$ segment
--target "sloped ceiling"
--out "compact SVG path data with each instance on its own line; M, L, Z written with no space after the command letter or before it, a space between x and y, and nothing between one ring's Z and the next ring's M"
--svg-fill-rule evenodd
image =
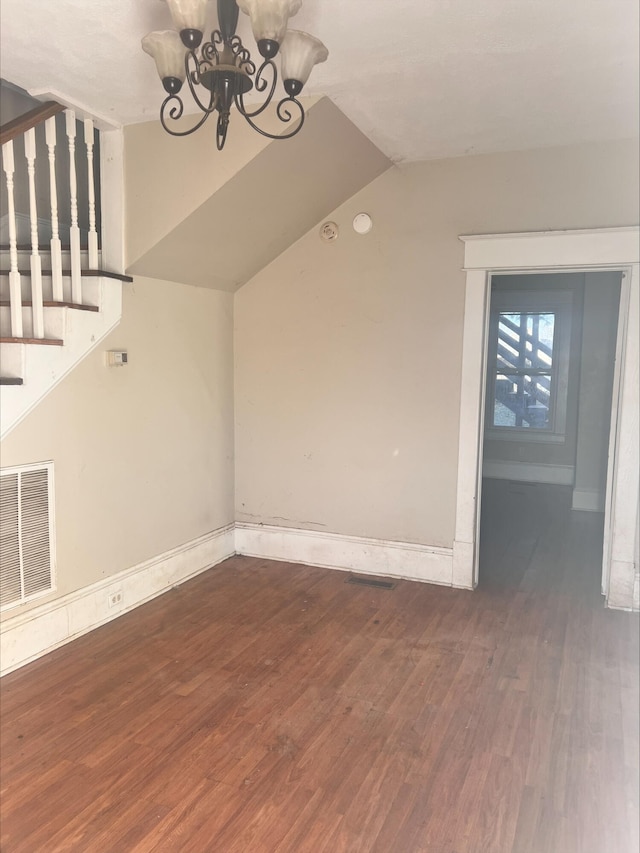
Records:
M167 5L159 0L4 0L0 4L1 76L34 93L58 92L111 122L126 125L128 271L204 287L233 291L392 163L631 137L638 134L638 0L456 0L306 0L291 25L318 35L329 46L329 60L315 69L304 92L311 104L304 132L288 142L268 143L232 116L227 149L217 153L205 129L182 141L166 137L156 120L163 93L152 60L140 50L140 38L148 31L171 26ZM250 48L254 45L247 17L240 15L239 35ZM215 25L214 2L210 24Z
M389 167L391 163L328 99L323 98L309 109L303 131L292 139L272 142L264 147L195 210L127 268L130 273L233 292L274 259L320 220ZM208 160L219 156L215 150L210 150Z
M351 0L306 0L291 25L318 35L330 49L329 61L316 68L304 92L309 95L328 95L346 116L392 160L399 162L637 136L638 127L638 0ZM1 0L1 76L29 90L54 89L123 125L156 118L163 92L152 62L140 49L140 38L150 30L167 28L170 20L166 4L157 0ZM250 47L254 44L246 17L242 14L240 33Z

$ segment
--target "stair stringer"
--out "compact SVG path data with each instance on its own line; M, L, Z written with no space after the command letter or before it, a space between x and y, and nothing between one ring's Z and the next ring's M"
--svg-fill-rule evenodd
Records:
M99 312L78 311L68 308L64 309L64 346L46 346L26 344L2 344L2 347L19 348L18 355L22 362L24 384L20 386L0 385L0 438L4 439L72 369L92 351L119 324L122 314L122 281L100 277L93 280L99 282Z

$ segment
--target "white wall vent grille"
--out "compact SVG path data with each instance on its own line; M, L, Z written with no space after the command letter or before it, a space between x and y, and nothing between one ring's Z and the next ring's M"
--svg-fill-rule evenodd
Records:
M7 469L0 470L0 609L5 609L41 596L55 589L55 560L53 506L53 462Z

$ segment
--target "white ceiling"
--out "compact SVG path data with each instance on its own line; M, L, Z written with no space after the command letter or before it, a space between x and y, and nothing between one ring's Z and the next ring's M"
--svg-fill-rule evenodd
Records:
M305 94L325 94L392 160L399 162L504 150L513 150L635 136L638 132L638 0L307 0L290 25L317 34L330 49L329 61L314 70ZM122 124L155 119L163 93L152 60L139 49L140 38L149 31L170 26L167 4L157 0L1 0L1 73L4 78L29 90L55 90ZM240 34L253 46L245 16L241 14Z

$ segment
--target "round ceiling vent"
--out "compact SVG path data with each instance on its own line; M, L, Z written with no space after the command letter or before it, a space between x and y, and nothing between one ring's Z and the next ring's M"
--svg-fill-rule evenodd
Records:
M324 223L321 227L320 231L320 235L323 240L328 242L333 241L338 238L339 230L336 222L329 221Z

